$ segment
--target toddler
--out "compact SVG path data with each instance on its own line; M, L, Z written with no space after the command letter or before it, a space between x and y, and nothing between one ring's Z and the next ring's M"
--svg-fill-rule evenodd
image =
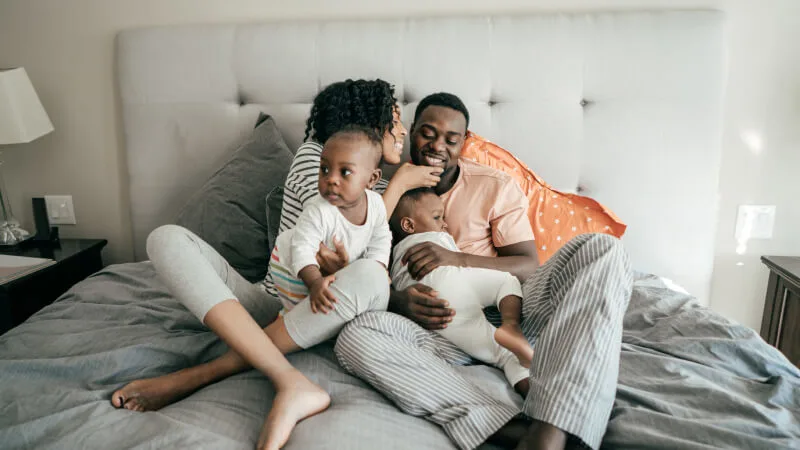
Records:
M278 235L269 266L279 298L285 309L289 310L305 299L309 299L312 312L329 313L337 300L328 288L336 275L323 276L315 258L322 242L330 248L334 248L334 236L342 243L347 251L349 262L360 259L373 259L387 267L391 249L391 234L387 221L386 210L381 196L369 189L381 178L381 171L378 167L382 152L382 140L374 131L366 127L350 126L332 135L324 147L321 156L319 182L319 194L308 201L294 228Z

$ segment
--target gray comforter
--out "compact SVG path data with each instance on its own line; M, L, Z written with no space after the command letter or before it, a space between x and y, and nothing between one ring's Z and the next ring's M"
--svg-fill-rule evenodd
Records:
M114 409L109 402L111 392L130 380L164 374L220 355L226 348L165 291L148 262L112 266L81 283L57 301L0 338L0 448L252 448L273 396L267 379L253 370L210 386L158 412L139 413ZM611 448L800 448L800 372L748 328L736 325L699 306L690 296L668 289L656 276L639 275L626 319L617 398L603 447ZM344 372L335 362L331 345L325 345L291 356L290 361L333 394L332 408L299 424L288 445L288 449L453 449L439 428L423 420L406 416L364 383ZM486 366L471 366L460 370L511 403L521 401L508 388L500 372Z

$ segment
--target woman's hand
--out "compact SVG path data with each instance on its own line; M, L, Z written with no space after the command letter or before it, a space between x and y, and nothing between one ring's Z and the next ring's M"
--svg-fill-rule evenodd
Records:
M407 162L398 168L391 180L392 183L398 183L403 188L403 192L413 189L423 187L434 187L439 183L441 174L443 169L438 167L420 166Z
M316 256L317 263L319 264L320 270L324 276L330 275L334 274L346 266L349 260L349 256L342 242L334 236L333 241L335 251L330 249L323 243L320 243L319 250Z

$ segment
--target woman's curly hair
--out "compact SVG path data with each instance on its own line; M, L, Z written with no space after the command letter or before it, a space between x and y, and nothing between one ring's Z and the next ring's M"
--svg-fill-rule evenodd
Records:
M305 140L311 139L321 144L325 143L331 135L341 130L348 125L360 125L374 129L382 136L393 127L393 113L398 101L394 95L394 87L384 80L356 80L348 79L331 84L324 89L315 97L307 123L305 131Z

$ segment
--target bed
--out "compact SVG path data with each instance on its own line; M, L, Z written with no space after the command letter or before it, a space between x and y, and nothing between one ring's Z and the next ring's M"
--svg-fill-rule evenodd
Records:
M420 97L443 89L461 95L473 115L471 129L506 147L557 188L591 196L613 209L629 226L623 241L637 271L631 302L625 318L617 398L603 443L604 448L800 448L800 371L750 329L723 318L706 308L713 256L724 68L723 15L710 11L448 18L337 22L288 22L147 28L122 32L117 41L117 68L126 147L133 235L137 260L143 260L146 234L158 225L171 222L250 135L259 113L270 114L290 150L298 147L311 100L323 85L346 78L383 78L396 84L407 126ZM165 290L148 261L110 266L77 285L58 300L0 338L0 447L5 448L252 448L274 394L266 378L253 370L210 386L157 412L139 413L111 408L109 394L130 380L163 374L219 356L226 348ZM388 400L339 368L329 343L291 356L291 362L332 394L331 409L298 424L286 449L450 449L454 447L437 426L401 413ZM459 369L501 400L520 405L498 370L477 364Z

